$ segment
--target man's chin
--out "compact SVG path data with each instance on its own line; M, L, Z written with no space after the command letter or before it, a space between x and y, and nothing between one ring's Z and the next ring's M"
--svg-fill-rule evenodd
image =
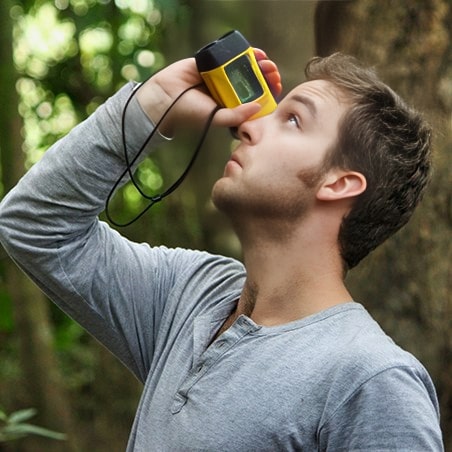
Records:
M220 178L213 186L211 193L211 198L214 205L218 210L222 211L222 207L224 194L222 194L222 189L220 186L221 182Z
M212 189L211 196L212 201L216 208L220 211L227 214L231 214L235 210L234 206L236 203L233 198L234 198L227 186L227 182L226 178L220 178L214 185Z

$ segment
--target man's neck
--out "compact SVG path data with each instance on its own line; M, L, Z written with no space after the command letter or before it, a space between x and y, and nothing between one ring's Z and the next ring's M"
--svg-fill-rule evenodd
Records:
M322 227L310 224L291 233L274 240L271 235L254 233L244 238L243 233L241 238L245 265L247 270L247 279L234 315L245 314L259 324L268 326L282 324L302 318L341 303L351 301L351 296L344 284L342 264L336 240L327 240L332 234L326 234Z

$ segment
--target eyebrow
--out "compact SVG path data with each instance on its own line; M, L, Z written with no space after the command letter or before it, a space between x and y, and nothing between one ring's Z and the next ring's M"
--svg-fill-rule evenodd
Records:
M293 100L301 103L307 107L312 117L316 118L317 116L317 109L316 105L312 99L303 95L300 94L296 94L291 97L291 100Z

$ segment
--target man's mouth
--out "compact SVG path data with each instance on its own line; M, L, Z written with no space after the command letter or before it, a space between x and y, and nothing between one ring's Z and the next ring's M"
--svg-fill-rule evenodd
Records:
M241 167L242 166L240 161L236 154L233 153L230 158L230 162L231 161L237 164Z

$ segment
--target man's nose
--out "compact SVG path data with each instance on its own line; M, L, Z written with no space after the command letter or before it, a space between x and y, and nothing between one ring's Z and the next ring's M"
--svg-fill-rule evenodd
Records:
M262 134L264 117L263 117L252 120L243 122L241 125L236 128L231 129L231 133L234 138L248 144L254 144L258 142Z

